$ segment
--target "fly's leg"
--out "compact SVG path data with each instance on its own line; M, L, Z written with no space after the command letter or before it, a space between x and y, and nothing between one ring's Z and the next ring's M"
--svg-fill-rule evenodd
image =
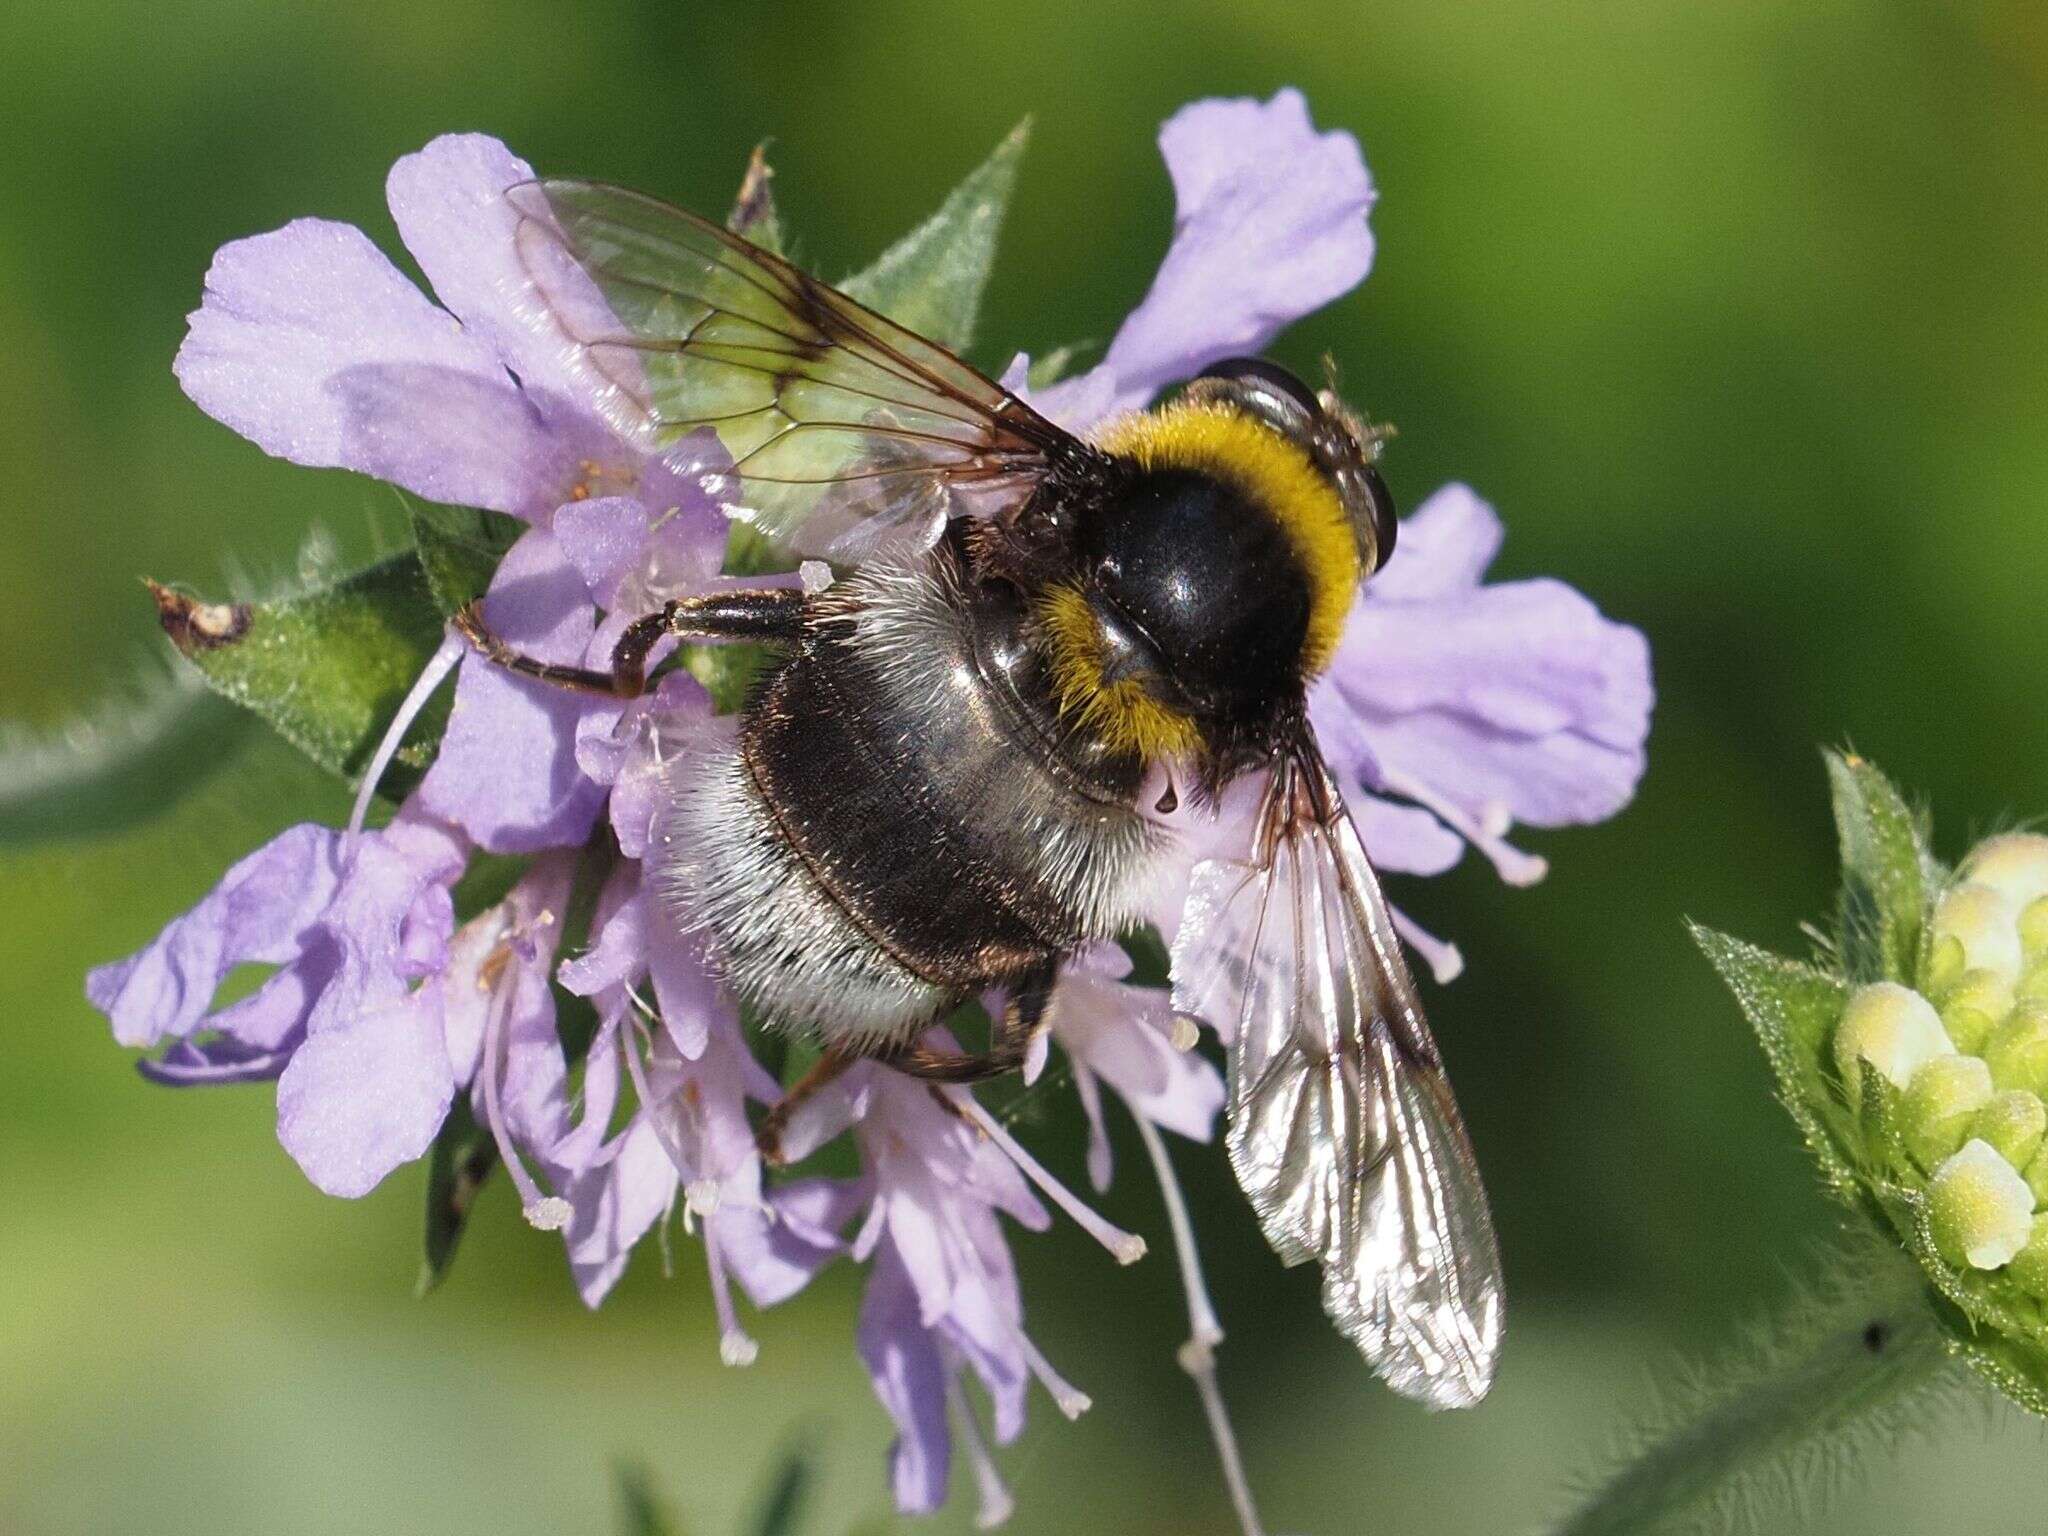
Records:
M856 1055L839 1053L828 1048L804 1075L787 1089L781 1099L768 1110L756 1131L756 1145L763 1159L771 1165L779 1166L783 1163L782 1138L796 1110L819 1091L834 1081L861 1058Z
M1038 1036L1050 1025L1047 1011L1057 974L1057 961L1049 961L1024 977L1012 993L995 1025L989 1051L980 1054L939 1051L916 1045L898 1047L875 1057L884 1064L904 1074L935 1083L967 1084L987 1080L1023 1067Z
M792 642L800 637L805 596L797 587L727 591L670 601L663 609L629 623L614 649L609 671L546 662L518 652L486 627L480 602L471 602L458 611L452 622L479 654L509 671L560 687L623 699L639 697L646 685L646 658L659 640L672 635L687 641L728 640L767 642Z

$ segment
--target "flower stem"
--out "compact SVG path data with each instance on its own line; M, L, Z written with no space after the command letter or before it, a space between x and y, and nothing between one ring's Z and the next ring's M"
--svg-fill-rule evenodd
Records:
M1876 1254L1862 1247L1833 1258L1827 1295L1805 1297L1788 1308L1752 1350L1721 1370L1705 1375L1675 1412L1669 1413L1622 1466L1576 1513L1556 1528L1556 1536L1647 1536L1651 1533L1729 1528L1743 1510L1825 1494L1841 1469L1870 1445L1887 1443L1925 1419L1928 1402L1951 1377L1949 1353L1917 1270L1895 1249Z

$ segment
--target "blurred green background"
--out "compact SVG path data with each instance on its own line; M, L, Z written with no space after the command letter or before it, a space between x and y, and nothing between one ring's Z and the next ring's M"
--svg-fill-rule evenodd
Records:
M847 272L916 220L1025 112L1038 126L983 324L984 360L1112 332L1163 252L1172 207L1152 132L1185 99L1301 85L1319 122L1356 132L1381 190L1378 264L1365 288L1284 339L1297 364L1334 350L1357 397L1402 428L1386 473L1405 504L1458 477L1496 502L1510 527L1500 575L1557 572L1651 635L1661 698L1641 798L1609 826L1527 838L1556 868L1536 890L1506 891L1478 860L1394 896L1465 949L1468 976L1427 996L1492 1187L1512 1293L1510 1341L1498 1392L1478 1413L1437 1419L1389 1397L1321 1321L1311 1274L1276 1267L1210 1147L1181 1149L1230 1337L1222 1367L1269 1520L1280 1531L1499 1532L1554 1514L1673 1359L1712 1351L1777 1294L1833 1224L1737 1014L1682 934L1685 914L1787 949L1831 898L1831 848L1816 743L1851 741L1938 808L1942 842L2048 807L2048 365L2048 16L2034 0L1624 0L1448 6L1221 0L1176 8L905 3L817 6L357 0L352 6L82 0L8 8L0 60L0 462L8 489L0 580L0 714L46 726L119 687L160 643L138 574L220 587L285 574L316 524L361 553L393 519L382 487L272 462L186 402L168 369L215 246L306 213L356 221L396 252L380 189L389 162L445 129L489 130L544 169L597 175L721 210L755 141L773 135L782 206L810 265ZM887 1519L880 1457L889 1432L850 1347L857 1278L845 1265L759 1325L760 1364L723 1371L693 1247L670 1283L650 1250L600 1315L581 1309L558 1254L494 1187L448 1285L412 1300L421 1176L409 1169L357 1206L319 1197L275 1144L267 1089L177 1095L142 1083L78 992L83 968L135 948L271 829L344 812L344 790L249 731L184 744L159 770L200 780L169 817L0 854L5 1070L0 1073L0 1531L591 1533L609 1529L611 1460L644 1459L693 1532L735 1531L794 1436L821 1447L820 1536ZM1154 1194L1128 1135L1109 1214L1155 1235L1155 1259L1120 1274L1069 1227L1017 1244L1035 1338L1098 1404L1071 1426L1042 1398L1006 1465L1021 1500L1016 1532L1220 1533L1234 1530L1174 1348L1185 1330ZM1994 1414L1902 1451L1814 1530L1935 1531L2048 1500L2039 1431ZM1072 1114L1035 1138L1059 1171L1081 1177ZM967 1488L929 1530L970 1527Z

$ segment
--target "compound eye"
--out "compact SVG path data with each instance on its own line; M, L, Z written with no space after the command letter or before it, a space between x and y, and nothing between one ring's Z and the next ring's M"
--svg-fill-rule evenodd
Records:
M1383 568L1393 553L1398 535L1398 522L1395 504L1391 494L1376 469L1368 466L1363 470L1363 479L1368 493L1375 543L1376 557L1375 570Z
M1297 377L1284 367L1263 358L1245 357L1222 360L1205 370L1197 377L1227 380L1243 380L1262 384L1294 401L1312 418L1320 417L1321 406L1314 393Z

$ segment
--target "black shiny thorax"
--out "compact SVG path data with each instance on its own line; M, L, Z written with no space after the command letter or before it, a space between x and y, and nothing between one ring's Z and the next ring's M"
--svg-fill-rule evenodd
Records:
M1237 485L1198 469L1128 467L1115 486L1079 518L1073 535L1089 581L1155 652L1181 703L1204 715L1235 724L1259 716L1300 691L1300 670L1310 613L1309 579L1278 518Z

